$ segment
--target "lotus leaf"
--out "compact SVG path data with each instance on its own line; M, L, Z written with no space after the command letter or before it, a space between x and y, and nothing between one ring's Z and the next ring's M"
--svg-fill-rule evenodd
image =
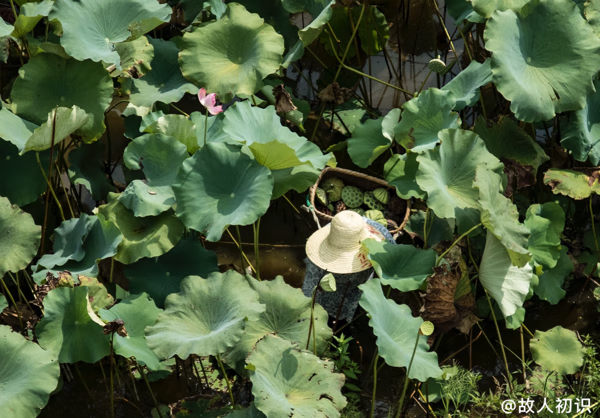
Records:
M511 109L519 120L527 122L545 121L554 117L557 113L583 109L586 102L586 95L594 92L592 78L600 66L600 40L585 21L574 2L570 0L535 0L527 3L519 10L498 11L492 14L486 25L484 36L486 48L492 52L492 63L493 81L499 91L511 104Z
M420 327L423 321L420 317L413 317L410 308L406 305L398 305L393 301L385 298L380 280L373 279L358 287L363 291L359 303L367 312L370 318L369 323L377 337L376 341L380 356L384 358L387 364L393 367L408 367L411 360L411 356L414 351L414 358L408 376L412 379L417 379L422 382L431 377L438 377L443 373L438 364L437 354L428 350L427 337L422 335L418 336ZM414 348L418 337L418 345L415 352Z
M20 70L11 92L12 108L15 114L35 124L41 124L47 122L49 114L57 107L71 107L76 106L91 115L88 122L78 131L85 139L91 141L100 137L105 130L104 121L104 112L111 102L113 91L113 82L101 63L90 61L78 61L74 59L65 59L53 54L43 53L33 57Z
M159 315L155 325L146 328L146 340L150 348L162 359L178 356L184 360L191 354L202 356L222 354L235 345L241 338L247 322L256 321L261 313L265 311L265 306L259 303L259 295L249 285L244 277L231 270L226 273L212 273L205 279L195 276L190 276L181 281L181 292L167 296L165 311Z
M267 418L264 414L257 409L253 402L248 407L242 410L238 410L234 411L224 417L231 418Z
M109 192L114 192L115 190L105 174L104 160L105 150L104 142L96 142L88 145L80 145L77 149L72 151L68 154L69 160L69 166L68 173L70 181L76 185L83 185L89 190L94 200L99 201L104 200Z
M207 91L216 93L221 100L227 100L236 94L254 94L263 86L262 79L276 71L281 63L284 46L283 37L257 15L250 13L241 5L234 3L228 5L227 10L220 20L201 26L183 36L180 63L183 75L196 84L206 87Z
M549 185L554 194L560 194L571 197L576 200L581 200L589 197L593 193L600 193L600 185L597 177L595 173L586 173L585 168L581 171L562 169L549 169L544 175L544 184Z
M41 228L35 224L32 216L24 212L16 206L11 204L9 200L0 196L0 237L3 237L0 241L0 277L1 278L8 272L17 272L26 268L37 253L41 238Z
M383 213L379 210L367 210L364 214L363 216L376 222L387 228L387 221Z
M6 181L0 182L0 195L5 197L18 206L24 206L37 200L40 195L46 191L47 187L47 183L39 167L35 153L27 153L23 155L19 155L19 151L17 147L6 141L0 139L0 178L9 178L18 174L19 181ZM50 159L50 151L39 153L40 161L47 176Z
M142 258L149 257L157 257L167 252L176 245L183 234L184 226L174 215L171 211L164 212L157 216L137 217L119 201L119 195L110 193L108 197L109 203L99 208L99 213L117 225L124 238L119 245L114 259L124 264L130 264Z
M106 220L102 215L96 216L90 216L82 213L80 217L64 221L57 230L57 236L54 243L54 254L45 254L32 269L36 273L32 276L38 285L44 280L47 272L56 272L67 270L74 275L97 276L99 271L97 263L99 260L114 256L117 252L117 248L123 238L118 228L110 221Z
M405 229L411 237L418 236L424 241L425 235L425 226L427 222L427 243L428 247L432 247L442 241L449 241L453 239L454 232L456 221L452 218L440 218L436 216L434 211L430 210L429 212L421 211L411 215ZM428 228L430 224L432 228Z
M483 64L473 61L462 71L441 89L443 91L449 91L451 100L455 102L454 110L459 111L468 106L474 106L480 98L479 88L485 85L492 81L492 76L491 63L490 59L487 59Z
M557 203L552 202L548 202L543 204L535 204L530 206L527 211L527 216L525 222L525 226L529 228L531 232L528 243L528 249L532 254L535 262L549 269L554 268L560 256L561 248L561 242L560 237L563 231L565 224L565 214L563 210Z
M0 295L0 315L4 309L8 307L8 303L5 296L3 295L4 294Z
M8 37L13 31L14 30L14 26L7 23L1 18L0 19L0 38Z
M457 113L452 111L454 104L454 96L448 91L444 91L434 88L430 88L418 96L410 100L403 105L404 110L401 121L397 124L394 130L395 140L404 147L418 153L434 148L439 141L444 139L438 136L438 132L448 128L460 128L460 120Z
M417 154L413 152L408 152L405 154L395 154L386 162L384 167L385 179L390 185L395 186L398 196L404 199L409 199L413 197L422 199L426 198L426 193L422 191L416 181L416 175L418 167Z
M512 315L521 307L530 290L530 284L533 278L532 269L528 263L523 267L518 267L513 264L508 252L503 245L489 230L486 237L486 244L480 266L480 279L481 283L498 304L505 318Z
M121 69L119 53L115 50L115 45L128 40L135 39L157 27L161 24L170 20L171 8L154 0L56 0L50 18L59 20L63 29L61 44L69 55L81 61L88 59L98 62L102 61L109 64L114 64L117 68Z
M340 412L346 405L346 399L341 393L341 389L344 384L344 374L334 373L334 363L319 358L308 352L299 350L295 345L288 341L268 334L258 343L247 359L254 398L254 406L268 417L280 417L293 415L298 418L304 418L323 417L334 418L340 417Z
M179 292L181 282L185 277L193 275L206 277L210 274L218 271L217 256L213 251L206 250L199 240L190 237L181 239L173 249L157 258L145 258L124 267L124 274L129 280L129 291L134 294L145 292L151 297L159 308L163 308L166 297L170 294Z
M275 280L259 282L251 277L247 279L250 287L258 293L259 297L258 301L266 306L265 312L261 313L258 319L247 324L240 340L225 355L223 359L240 373L244 373L245 360L257 342L268 334L272 334L291 342L300 346L306 345L311 315L311 299L303 295L300 289L295 289L285 283L282 277L278 276ZM317 353L322 354L327 348L333 332L327 325L328 316L325 310L317 304L314 311L317 347ZM311 350L313 345L311 337Z
M519 267L523 267L528 263L532 256L528 249L528 236L530 232L529 227L519 222L519 214L516 206L510 200L500 193L501 181L501 176L489 170L484 166L478 166L476 172L476 178L472 185L479 190L480 200L482 209L481 216L481 221L488 231L498 238L506 248L513 264Z
M60 363L74 363L79 361L94 363L106 356L110 353L109 337L103 333L103 327L89 315L96 315L89 309L88 288L83 286L73 288L67 287L61 287L51 290L44 299L44 316L36 326L36 334L41 346L57 356Z
M159 360L155 353L151 351L146 343L145 334L146 327L154 325L155 321L162 310L157 308L153 301L149 299L147 294L144 293L136 295L132 295L118 303L109 310L100 310L99 315L104 321L109 322L120 319L124 321L128 336L124 337L114 334L113 347L115 353L126 358L135 357L136 361L141 364L146 366L151 370L158 370L160 367Z
M218 241L226 228L230 225L249 225L267 212L273 188L273 180L269 170L241 151L241 147L220 143L209 143L185 161L178 173L177 180L173 187L177 203L177 215L187 227L205 233L209 241Z
M126 115L134 112L139 116L143 116L149 112L155 102L171 103L180 101L186 93L196 94L199 89L184 78L179 67L177 59L179 52L178 48L174 42L157 39L149 38L150 43L154 49L154 57L151 62L152 70L142 77L137 79L133 79L130 99L131 104L126 111Z
M564 375L576 373L583 364L584 358L586 351L573 331L557 326L545 332L541 331L536 331L534 337L530 342L530 348L534 361L549 371L555 371L560 375Z
M298 39L298 28L291 23L290 18L290 14L283 6L281 0L238 0L237 2L245 7L248 12L258 14L262 19L263 17L265 23L271 25L284 39L285 48L288 49L293 46Z
M588 94L585 107L570 114L568 122L561 124L561 145L571 151L574 158L579 161L584 161L589 160L594 165L600 164L600 81L595 81L594 84L596 92Z
M476 167L481 164L485 164L488 170L502 174L503 166L498 159L488 152L482 140L472 132L456 129L440 131L441 146L435 149L426 151L417 157L419 165L416 176L417 183L421 189L427 193L427 204L440 218L454 218L456 208L478 208L479 193L473 186Z
M115 49L119 55L122 71L120 72L114 70L110 72L113 77L121 75L137 80L140 77L144 76L152 69L151 65L155 53L154 46L147 37L143 37L126 42L120 43L115 45Z
M429 275L433 274L433 268L436 262L436 252L430 249L426 250L420 249L413 246L400 244L396 245L371 239L363 241L368 251L368 257L373 265L378 276L381 280L381 284L388 285L403 292L405 292L418 289Z
M79 285L88 288L88 299L92 310L96 315L99 310L112 306L115 302L114 298L108 292L105 286L99 282L97 278L93 278L80 275L79 278Z
M156 120L144 118L142 124L148 123L152 120L154 121L143 128L144 132L156 134L161 134L176 138L180 142L186 146L188 153L192 154L200 147L198 139L196 135L197 129L193 121L182 115L168 114L170 115L161 115ZM209 118L209 120L213 120L215 118ZM206 140L210 139L210 134ZM158 114L163 112L154 112ZM149 114L148 117L155 114ZM202 115L202 119L206 116ZM201 134L205 134L203 130Z
M368 167L378 157L389 149L393 142L393 128L398 122L400 115L400 109L392 109L385 118L381 118L374 120L368 120L363 124L357 126L353 132L351 137L348 141L348 152L354 163L363 168Z
M6 417L33 418L37 416L47 403L51 394L57 387L60 375L60 368L56 357L36 344L27 340L17 333L12 332L11 328L7 326L0 326L0 371L0 408Z
M446 3L447 10L449 15L455 20L456 24L460 24L463 20L467 20L471 22L478 23L483 23L486 19L473 10L473 6L471 1L467 0L447 0Z
M586 19L596 34L600 37L600 2L597 0L580 0L576 2L580 8L583 2L584 14Z
M574 270L574 265L567 253L568 250L566 246L563 246L560 251L560 255L556 264L553 268L545 270L539 279L539 284L535 289L535 293L540 299L548 301L551 304L556 304L566 295L566 291L562 287L565 280Z
M472 0L473 10L480 15L486 18L490 18L494 11L498 11L515 10L521 9L529 0Z
M54 4L53 0L43 0L39 2L30 2L23 4L20 8L19 13L14 24L14 29L11 35L17 38L24 38L28 33L32 31L39 21L44 17L48 16Z
M119 201L137 217L157 216L171 208L176 203L171 185L175 180L179 167L189 156L184 145L172 137L160 134L148 134L137 138L128 145L123 154L123 161L130 170L142 170L147 180L133 180L121 195Z

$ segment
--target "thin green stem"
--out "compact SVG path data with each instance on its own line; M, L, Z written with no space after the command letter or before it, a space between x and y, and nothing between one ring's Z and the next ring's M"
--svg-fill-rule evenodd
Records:
M55 166L59 175L58 177L60 181L68 206L70 213L72 218L75 218L74 212L70 202L69 195L66 190L66 188L60 172L58 164L55 164Z
M417 332L417 337L409 365L407 369L403 391L401 396L395 418L399 418L402 410L405 396L409 381L409 375L414 358L418 344L420 336L420 329Z
M142 367L136 362L136 366L140 373L149 391L154 403L156 409L160 418L164 418L160 410L159 405L153 392L149 382L144 372Z
M21 330L23 330L23 325L20 312L18 307L13 297L11 292L10 292L3 279L3 278L0 277L0 281L2 284L14 307L18 317Z
M139 402L140 400L135 383L135 380L132 371L132 365L129 358L126 358L127 364L127 368L131 381L134 393L137 401Z
M432 72L430 69L427 75L421 84L417 93L417 97L420 94Z
M301 213L289 199L285 194L282 196L296 212L300 215L301 215Z
M208 109L206 109L205 118L205 122L204 139L204 146L206 146L207 141L208 123L208 117L209 119L208 113L209 115Z
M114 257L111 257L111 266L109 279L109 283L113 283L114 264Z
M259 236L260 224L261 218L258 218L257 222L253 224L254 238L255 266L256 264L256 276L257 280L261 281L260 274L260 259L259 240Z
M532 338L534 338L534 334L527 328L525 324L522 324L522 326Z
M436 267L437 267L446 254L450 252L455 245L459 242L466 236L479 227L483 225L481 222L473 227L463 234L452 243L450 247L439 256L437 261L436 263Z
M592 229L597 256L598 263L600 263L600 251L596 233L594 214L592 201L593 195L591 195L589 201L589 206L592 228Z
M241 268L243 272L245 272L245 268L244 261L245 255L243 251L242 244L241 235L240 231L239 226L236 226L237 235L239 243L240 244L237 244L240 251L240 256Z
M170 106L172 107L183 115L187 117L189 117L189 114L178 108L178 107L171 103Z
M239 243L235 239L231 233L228 228L226 230L230 237L234 243L240 250L242 258L242 259L246 261L253 272L257 272L256 271L253 265L252 265L247 257L244 252L241 245L242 241L241 240L241 236L239 230L239 226L236 226ZM242 261L242 266L244 270L245 268Z
M485 287L484 290L494 321L495 326L500 344L505 368L507 375L507 379L511 392L514 390L512 384L510 377L510 371L508 365L506 354L503 343L501 334L499 328L495 313L492 305L490 297Z
M39 166L43 176L45 179L50 192L59 210L61 217L62 221L66 221L62 207L59 200L58 199L53 187L49 179L46 175L45 171L41 163L38 152L36 152L36 158L38 165Z
M11 7L15 20L17 20L18 16L13 0L10 0L11 6Z
M317 284L313 290L311 300L311 316L309 326L308 336L307 340L306 349L307 351L309 348L311 336L313 330L314 322L314 308L316 296L318 290L319 284Z
M19 283L18 273L16 273L17 277L15 278L9 271L8 273L11 278L13 282L17 287L18 292L20 301L24 301L25 303L29 308L29 309L33 311L33 310L27 299L23 293L20 287L20 281Z
M80 371L77 363L74 363L75 368L78 376L86 391L88 395L91 399L94 404L96 403L94 398L89 389Z
M372 398L372 402L370 414L370 418L373 418L374 416L375 407L376 401L377 379L377 375L378 371L377 364L379 358L379 354L377 353L375 357L374 364L374 375Z
M220 368L222 372L227 385L230 398L232 406L234 407L235 405L235 401L233 396L231 384L227 375L219 354L218 353L216 357Z
M113 347L114 337L114 333L111 334L110 345L110 400L111 414L112 418L114 418L115 414L114 413L114 390L113 367L113 360L114 352Z
M129 103L130 101L131 100L123 99L112 105L107 108L104 113L106 114L113 110L116 107L120 104L123 103Z

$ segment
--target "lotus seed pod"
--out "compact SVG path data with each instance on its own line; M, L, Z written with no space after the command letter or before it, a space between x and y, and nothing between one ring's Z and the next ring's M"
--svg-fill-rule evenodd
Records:
M385 205L383 204L375 198L373 192L369 191L364 193L364 204L368 206L369 208L373 210L377 210L381 211L385 210Z
M360 206L363 202L364 196L363 192L356 187L352 186L345 186L342 191L342 199L346 206L351 208L355 208Z
M336 202L335 205L336 213L342 212L343 211L347 209L347 207L344 203L344 202L340 200L341 201Z
M320 282L320 287L326 292L335 292L336 290L336 283L335 278L333 274L329 273L322 278Z
M365 216L365 210L359 207L360 208L353 208L348 210L350 210L357 213L362 216Z
M326 192L322 189L317 187L315 195L316 196L318 201L325 206L329 205L328 204L328 200Z
M390 196L388 190L385 188L378 188L373 191L373 193L374 197L383 204L386 205L388 204Z
M447 68L446 64L441 60L439 55L438 54L437 58L430 60L428 64L428 68L433 72L440 74L444 74Z
M326 192L330 201L334 202L342 199L342 191L344 187L343 181L338 178L332 177L327 179L320 183L321 188Z
M424 321L421 325L420 327L420 331L422 335L427 336L431 335L434 331L434 326L432 322L428 321Z
M364 213L365 217L374 221L386 227L387 227L387 221L383 213L379 210L369 210Z

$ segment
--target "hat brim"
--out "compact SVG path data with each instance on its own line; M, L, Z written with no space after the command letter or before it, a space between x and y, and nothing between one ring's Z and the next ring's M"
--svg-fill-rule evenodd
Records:
M363 246L358 242L350 249L346 248L342 249L331 245L326 238L329 236L331 224L329 224L314 233L309 238L306 247L306 252L309 259L317 266L331 273L344 274L357 273L369 269L372 265L368 258ZM365 223L365 229L366 233L364 239L372 238L381 241L385 240L383 234L375 228Z

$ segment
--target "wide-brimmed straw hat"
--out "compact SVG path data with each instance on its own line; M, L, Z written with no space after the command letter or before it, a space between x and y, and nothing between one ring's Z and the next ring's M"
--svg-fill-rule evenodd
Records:
M381 241L385 240L383 234L375 228L367 224L359 214L349 210L345 210L336 215L329 224L312 234L308 240L306 247L307 256L317 266L332 273L344 274L360 272L370 268L371 264L361 244L366 239L371 238Z

